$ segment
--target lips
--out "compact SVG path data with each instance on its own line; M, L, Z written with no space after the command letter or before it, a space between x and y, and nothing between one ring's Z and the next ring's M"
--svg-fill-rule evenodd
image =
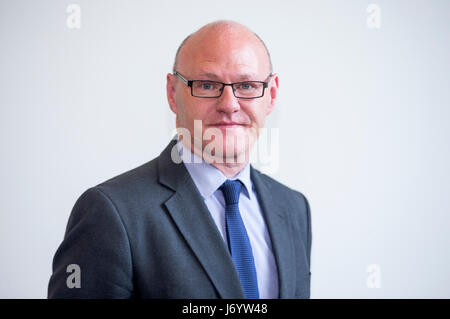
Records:
M244 125L239 123L233 122L220 122L218 123L211 124L208 126L220 127L227 128L231 128L241 126L243 126Z

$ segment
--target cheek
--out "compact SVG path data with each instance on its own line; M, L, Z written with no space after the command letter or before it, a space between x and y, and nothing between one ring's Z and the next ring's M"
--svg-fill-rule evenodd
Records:
M249 108L247 113L249 116L252 122L252 126L255 128L262 128L264 125L267 112L267 107L266 103L259 103L254 105Z
M202 104L201 101L183 101L183 103L178 104L178 113L177 115L179 123L187 127L194 127L194 120L200 120L204 121L208 116L208 110L207 106Z

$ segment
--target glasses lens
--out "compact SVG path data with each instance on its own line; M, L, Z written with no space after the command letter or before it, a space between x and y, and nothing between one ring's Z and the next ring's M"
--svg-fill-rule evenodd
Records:
M260 82L254 82L250 81L248 82L243 82L234 84L235 95L238 97L247 98L251 98L258 97L262 96L264 88L264 84Z
M218 82L210 81L193 81L192 88L193 95L201 97L217 97L221 95L222 87L223 89L223 84Z

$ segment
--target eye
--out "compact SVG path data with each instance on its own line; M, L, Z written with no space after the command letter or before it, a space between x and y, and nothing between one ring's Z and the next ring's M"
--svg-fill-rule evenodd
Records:
M241 83L239 84L238 89L243 90L249 90L254 88L255 86L254 84L249 82L244 82L246 83Z
M220 84L215 82L203 81L197 81L199 82L195 82L195 87L200 90L205 91L217 90L220 88Z
M205 82L207 83L202 83L202 84L201 88L205 90L209 90L212 89L213 86L212 83L209 83Z

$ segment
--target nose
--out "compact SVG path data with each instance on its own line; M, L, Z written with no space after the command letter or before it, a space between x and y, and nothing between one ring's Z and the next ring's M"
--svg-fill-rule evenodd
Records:
M222 95L218 98L217 109L219 112L232 113L239 111L240 107L240 105L238 100L239 99L234 96L232 87L230 86L225 86L223 90Z

